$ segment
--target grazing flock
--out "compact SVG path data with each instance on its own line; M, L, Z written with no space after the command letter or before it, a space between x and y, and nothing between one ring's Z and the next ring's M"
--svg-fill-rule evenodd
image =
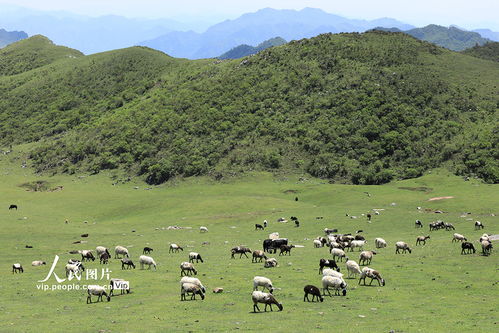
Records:
M349 289L348 279L358 279L357 285L366 285L367 278L370 286L375 280L380 287L385 286L385 281L380 271L369 267L375 256L381 256L388 243L382 238L374 238L375 251L366 249L369 243L362 234L363 230L358 230L354 233L338 233L338 229L324 228L324 236L319 236L312 240L311 246L318 249L327 247L330 257L319 260L319 274L322 275L320 288L312 284L305 284L303 301L323 302L326 296L345 296ZM243 245L230 248L230 259L248 258L250 253L252 263L263 263L263 268L278 268L278 260L270 255L281 256L291 256L292 249L299 246L289 244L289 240L280 236L278 232L273 232L262 242L263 250L253 250ZM193 264L205 263L202 257L198 252L188 252L188 261L180 262L180 301L195 300L198 295L203 301L206 296L206 289L199 279L193 276L198 275L198 271ZM251 295L254 312L260 311L259 304L264 304L264 311L273 311L273 305L281 312L283 307L274 294L277 289L270 279L262 276L254 276L253 281L253 290ZM99 259L100 264L108 264L111 259L111 252L105 246L96 246L95 251L87 250L71 251L81 255L81 260L70 259L65 266L66 276L77 275L86 270L84 264ZM89 285L87 289L87 303L92 303L92 297L97 297L96 301L111 300L117 284L125 280L113 278L110 282L109 290L99 285ZM119 245L114 247L114 259L120 259L122 270L135 269L136 265L130 257L129 251L126 247ZM150 256L154 249L144 246L142 254L137 258L141 269L157 270L157 262ZM461 255L476 253L475 245L462 234L454 233L450 243L461 243ZM489 235L484 233L475 243L481 245L482 255L487 256L492 254L493 245ZM446 230L455 230L454 225L439 220L429 224L429 231ZM395 254L411 254L413 250L406 241L397 241L394 245ZM416 246L425 246L430 239L430 234L416 237ZM168 253L176 254L184 250L182 246L171 242ZM23 273L25 268L19 263L14 263L12 267L12 273ZM259 232L269 227L269 223L266 219L262 224L255 224L255 231ZM31 263L33 267L46 265L46 261L36 260ZM481 230L485 227L480 221L475 221L475 230ZM299 227L298 218L293 216L289 219L295 222L295 227ZM423 228L423 223L416 219L415 228ZM201 233L208 233L208 228L203 226L199 229ZM130 288L120 289L121 294L130 293ZM223 288L213 288L214 293L223 293ZM341 271L340 262L345 266L346 277ZM286 223L288 219L278 218L277 223ZM371 223L372 215L367 213L367 223ZM351 256L358 256L358 263ZM380 215L379 211L375 211L375 215Z

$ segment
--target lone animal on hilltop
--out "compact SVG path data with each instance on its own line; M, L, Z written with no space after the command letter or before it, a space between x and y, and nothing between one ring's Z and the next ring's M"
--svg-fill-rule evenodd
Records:
M9 210L16 209L17 211L18 207L18 206L14 204L12 204L9 206Z

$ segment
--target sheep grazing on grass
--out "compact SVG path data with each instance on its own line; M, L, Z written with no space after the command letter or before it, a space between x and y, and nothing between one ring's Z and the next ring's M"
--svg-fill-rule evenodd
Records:
M462 241L467 241L466 237L463 236L463 235L456 233L454 233L453 236L452 242L460 242L458 241L464 242Z
M260 224L255 224L255 230L263 230L266 228Z
M480 243L485 240L488 241L490 241L489 235L485 233L480 237L479 241Z
M151 268L152 265L156 271L157 267L157 266L153 258L148 256L142 255L139 258L139 262L141 266L141 269L144 269L144 265L148 265L148 269L152 269Z
M320 241L322 240L316 239L313 240L314 248L318 248L323 247L323 243Z
M196 261L197 264L198 262L199 261L204 262L199 253L194 252L190 252L189 255L189 262L194 262L195 259Z
M485 256L487 256L491 254L493 247L492 243L491 242L487 240L483 240L481 243L482 249L482 254Z
M396 243L396 254L400 253L400 251L401 249L403 254L404 253L407 251L410 253L412 253L412 251L408 244L402 241L400 241Z
M278 307L279 311L283 311L283 307L281 303L279 303L271 293L265 293L261 291L253 291L252 295L252 299L254 304L253 306L253 310L256 314L257 310L261 311L258 306L258 303L266 304L265 305L264 311L267 311L267 306L270 306L270 310L273 311L272 305L276 305Z
M106 296L108 302L109 302L111 298L110 297L106 292L105 288L103 286L95 285L88 285L87 290L88 295L87 298L87 304L92 303L91 295L98 296L97 301L97 302L102 301L103 301L103 296Z
M122 246L116 246L115 249L115 259L119 257L117 256L127 257L127 258L129 257L129 253L127 249L128 248L126 248Z
M423 243L424 246L426 244L426 240L431 238L430 237L429 235L427 236L421 236L417 237L416 244L416 246L421 243Z
M415 228L423 228L423 225L421 221L420 220L416 220L415 223Z
M383 248L387 247L387 243L384 239L380 238L376 238L375 241L375 246L377 249L382 248Z
M280 251L279 255L286 255L286 252L289 256L291 252L291 249L295 247L294 245L281 245L280 247Z
M121 296L122 295L126 292L128 295L130 292L129 284L128 286L125 286L124 284L125 280L117 278L114 278L110 279L110 289L109 296L113 296L113 293L115 289L119 288L120 292ZM123 288L126 287L128 288Z
M313 303L316 298L321 302L323 302L324 299L320 292L320 290L318 287L311 285L306 285L304 288L304 303L305 301L305 300L309 302L310 301L308 297L309 294L312 295L312 301Z
M326 267L334 269L339 272L340 272L340 269L337 264L335 260L329 260L321 258L319 264L319 273L320 275L323 271L324 267Z
M337 233L338 231L338 229L334 229L326 228L325 227L324 232L327 235L334 233Z
M182 251L183 253L183 248L177 244L173 243L171 243L169 249L169 253L173 252L177 252Z
M213 293L222 293L224 289L219 287L213 289Z
M372 285L373 280L377 280L380 286L385 286L385 281L381 276L379 272L375 270L368 267L364 267L362 270L359 281L359 285L362 280L364 283L364 285L367 285L365 281L366 277L371 278L371 281L369 285Z
M352 241L351 242L349 246L350 250L350 251L354 251L355 248L358 248L359 250L360 251L367 242L368 241L362 240L354 240Z
M266 259L264 264L264 268L268 268L277 267L278 265L278 263L276 259L274 258L270 258Z
M346 263L346 265L349 279L350 278L355 277L355 275L361 274L360 266L355 261L351 260L347 260ZM367 252L371 252L369 251L364 251Z
M197 275L197 272L192 263L188 262L183 262L180 264L181 272L181 276L188 275L193 275L191 274Z
M13 263L12 269L12 273L23 273L24 271L24 270L21 264L19 263L15 263L14 265Z
M208 228L204 226L202 226L199 228L201 233L203 233L208 232Z
M46 262L44 261L33 261L31 265L34 266L39 266L46 265Z
M365 237L361 235L357 234L356 236L355 234L355 239L353 240L360 241L365 241Z
M100 264L108 264L110 257L111 257L109 253L107 252L105 252L100 255Z
M336 277L343 278L344 275L341 273L335 270L330 268L327 268L322 271L323 276L332 276Z
M91 261L89 260L95 261L95 258L92 252L93 251L87 250L83 250L79 253L81 253L82 260L81 260L82 262L87 261Z
M241 258L243 254L244 254L247 259L248 257L246 253L251 253L251 251L249 248L242 246L238 246L231 249L231 257L232 259L236 258L233 256L236 254L240 254L240 258Z
M470 242L463 242L461 245L462 249L461 254L470 254L471 252L475 253L476 251L474 245Z
M325 297L327 291L329 296L332 296L329 288L331 288L335 290L335 295L340 295L340 289L342 292L343 296L345 296L347 292L346 287L347 289L347 285L346 283L342 278L330 276L323 276L322 281L323 290L323 294Z
M475 221L474 227L475 225L475 230L482 229L484 228L484 225L479 221Z
M181 286L186 283L190 283L199 286L203 293L206 293L206 289L198 278L185 276L181 278L180 283Z
M144 247L143 250L143 254L151 254L149 253L153 252L153 248L148 247Z
M73 276L74 276L78 277L78 273L79 274L83 271L85 271L85 269L82 263L81 262L79 263L71 264L67 264L65 267L65 269L66 277Z
M267 258L264 251L262 250L254 250L252 254L252 263L260 262L264 259L266 260Z
M262 291L263 290L268 289L270 293L273 293L274 289L271 280L265 277L257 276L255 276L253 280L253 290L258 290L258 287L263 287Z
M132 260L128 258L123 258L121 259L122 265L122 270L125 269L125 265L126 267L126 269L131 269L132 266L134 270L136 267Z
M107 248L103 246L97 246L96 249L96 253L99 258L103 253L106 253L110 255L110 254Z
M205 296L205 294L201 288L197 285L192 283L183 283L181 289L181 301L185 301L186 299L186 295L191 295L191 300L195 300L196 299L195 295L200 295L202 300L204 300Z
M359 256L359 264L362 265L368 265L371 263L373 256L377 254L375 251L362 251Z
M453 224L449 223L444 223L444 226L447 231L453 229L451 230L455 230L455 226L454 228Z
M336 260L336 258L340 259L340 261L343 261L343 258L346 258L346 255L344 251L340 249L336 248L332 248L334 249L331 249L331 253L333 257L333 260Z

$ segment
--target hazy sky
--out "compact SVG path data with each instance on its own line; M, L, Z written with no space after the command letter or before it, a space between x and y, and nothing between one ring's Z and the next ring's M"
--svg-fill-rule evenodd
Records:
M370 19L385 17L391 17L418 26L434 23L444 25L456 24L466 28L476 28L487 27L499 32L499 0L410 0L304 0L274 0L270 1L260 0L185 0L181 1L173 0L0 0L0 4L12 4L40 10L60 10L95 16L113 14L131 17L164 18L174 18L180 21L188 21L196 18L215 22L225 19L231 19L247 12L252 12L262 8L269 7L280 9L301 9L305 7L320 8L330 13L341 15L349 18Z

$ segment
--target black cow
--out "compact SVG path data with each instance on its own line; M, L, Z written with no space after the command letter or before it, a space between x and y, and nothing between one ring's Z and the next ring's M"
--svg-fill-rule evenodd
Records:
M276 253L277 249L281 249L279 248L283 245L288 245L288 239L284 238L282 238L278 239L272 240L274 239L268 239L264 240L263 245L263 250L270 253Z

